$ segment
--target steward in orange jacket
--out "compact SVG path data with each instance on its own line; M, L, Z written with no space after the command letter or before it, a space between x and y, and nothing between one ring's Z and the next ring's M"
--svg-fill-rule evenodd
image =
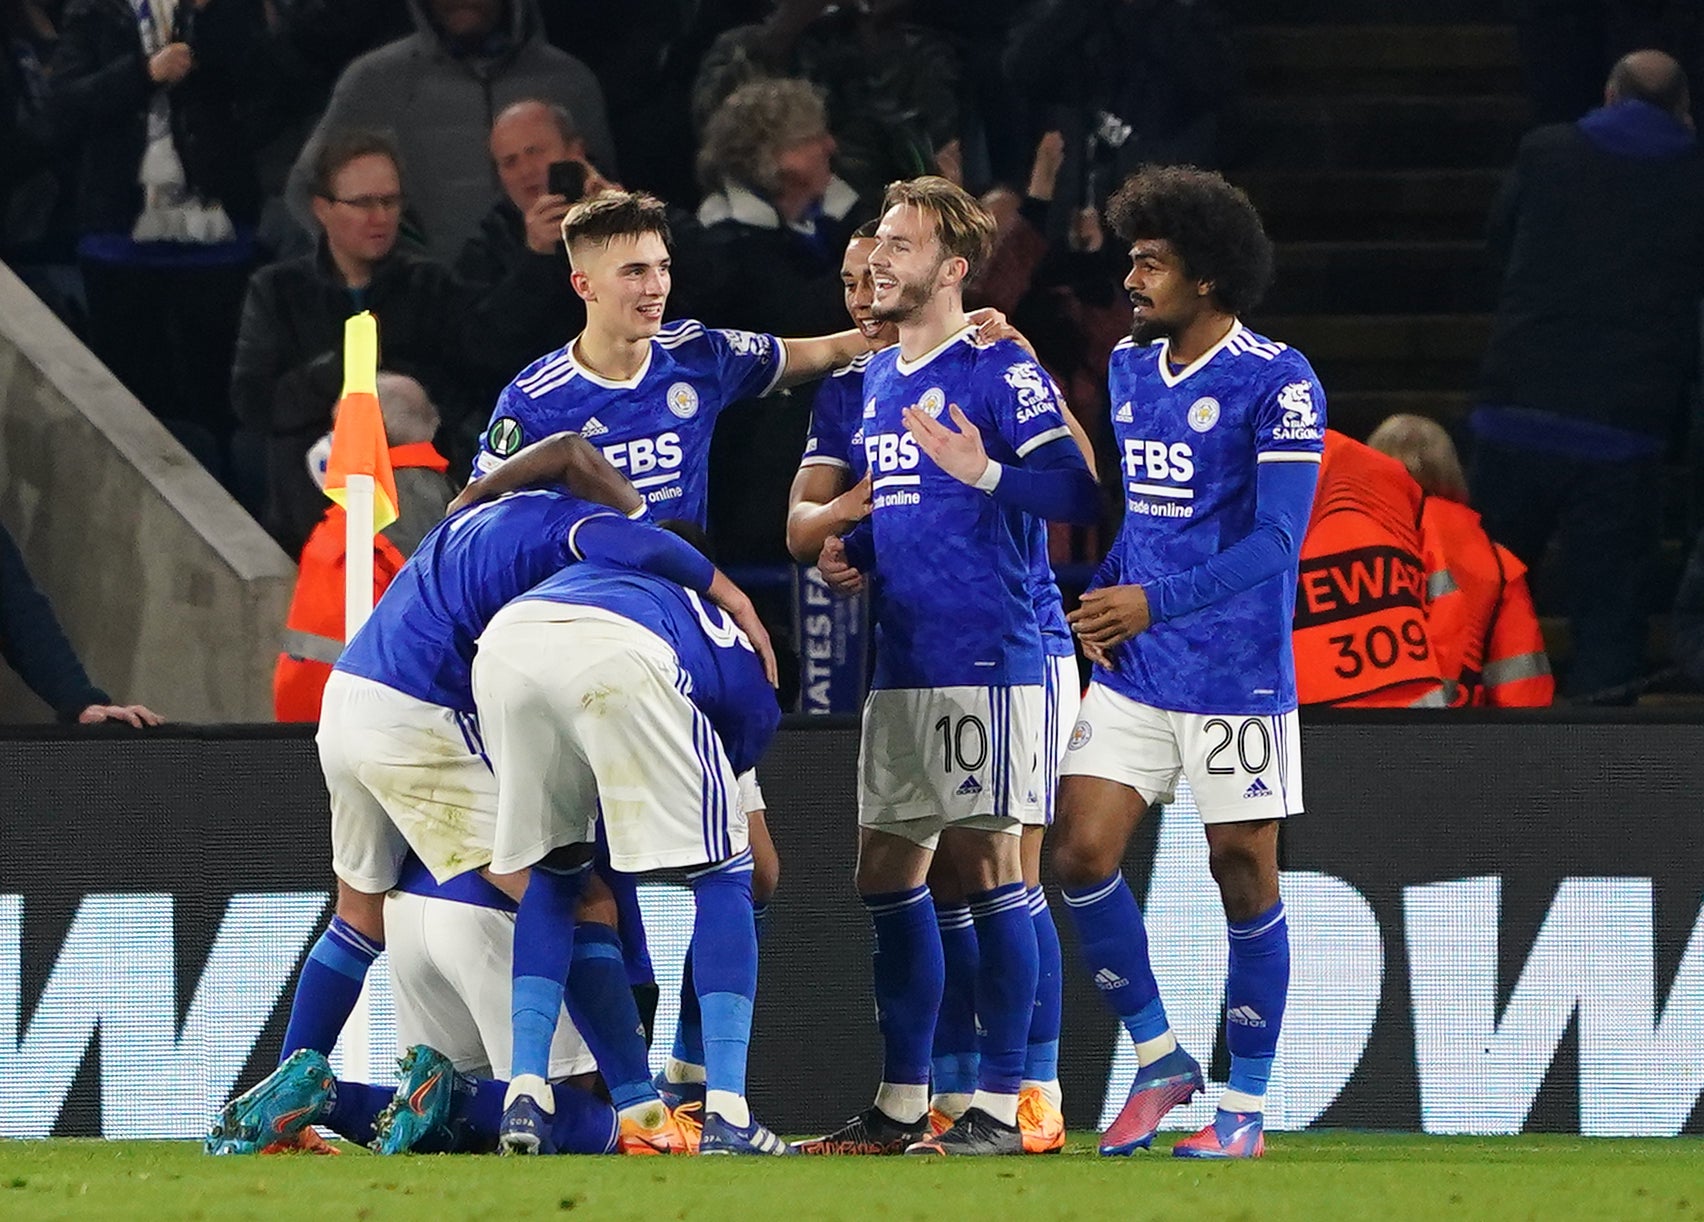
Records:
M1302 704L1371 707L1442 707L1445 702L1443 677L1427 631L1420 519L1423 493L1401 464L1329 429L1311 520L1301 548L1293 638L1299 699Z
M1382 423L1370 439L1370 445L1402 462L1427 494L1421 520L1427 579L1427 628L1454 706L1524 707L1547 706L1554 698L1554 683L1523 565L1510 551L1488 538L1478 514L1466 504L1466 483L1453 443L1441 425L1424 417L1397 415Z
M275 719L281 722L318 721L324 686L343 647L345 619L345 511L330 504L325 515L312 532L301 555L297 582L274 675ZM430 442L439 418L417 382L391 373L380 373L378 387L398 494L399 518L374 538L374 605L423 537L442 517L453 492L446 476L448 462Z

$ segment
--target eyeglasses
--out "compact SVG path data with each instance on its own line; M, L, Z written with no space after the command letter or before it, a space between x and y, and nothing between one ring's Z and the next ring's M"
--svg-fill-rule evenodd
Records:
M325 197L331 202L347 206L362 212L399 212L403 205L403 197L399 193L385 195L367 195L345 198L330 196Z

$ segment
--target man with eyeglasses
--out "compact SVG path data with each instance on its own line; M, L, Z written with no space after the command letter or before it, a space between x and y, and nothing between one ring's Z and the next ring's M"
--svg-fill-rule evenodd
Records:
M398 157L389 140L375 133L354 131L325 142L316 163L312 211L322 234L314 254L263 268L251 279L243 311L231 387L232 406L243 427L260 438L249 450L264 449L267 491L264 526L292 556L297 555L324 508L324 498L312 480L304 457L329 426L341 379L341 353L344 319L367 309L377 316L382 366L420 380L443 413L446 436L473 404L466 387L461 342L468 297L448 267L398 247L404 206Z

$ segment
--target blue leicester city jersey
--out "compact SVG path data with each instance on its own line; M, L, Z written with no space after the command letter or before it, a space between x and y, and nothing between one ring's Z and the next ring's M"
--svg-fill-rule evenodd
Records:
M904 362L896 345L873 355L864 377L861 425L864 469L872 474L877 656L874 687L895 688L1037 684L1043 682L1043 649L1036 608L1037 519L953 478L928 459L903 425L902 412L913 404L956 429L946 408L955 403L978 429L991 460L1015 466L1039 446L1069 436L1057 387L1024 350L1010 340L979 347L968 328L916 362Z
M1114 349L1108 371L1112 422L1120 457L1125 510L1121 531L1092 585L1143 584L1198 566L1246 537L1256 525L1257 469L1269 462L1320 462L1325 428L1325 394L1303 355L1237 325L1215 348L1181 371L1171 366L1165 341L1145 347L1126 339ZM1113 670L1096 667L1094 679L1137 701L1176 712L1256 715L1286 712L1297 707L1291 628L1297 573L1294 557L1285 571L1220 602L1154 625L1113 651Z
M862 478L866 469L863 448L862 414L864 374L873 354L862 354L822 382L815 400L801 466L831 465L847 470L853 483ZM1032 520L1030 589L1045 651L1050 656L1074 657L1075 645L1062 609L1062 598L1049 560L1047 526L1039 520Z
M619 382L601 377L578 363L571 344L531 364L502 391L475 460L475 474L483 473L524 446L560 431L576 430L597 447L613 466L625 473L646 500L652 519L681 518L706 527L709 450L720 411L738 400L769 394L784 373L785 351L782 341L769 334L707 328L693 320L666 324L652 340L645 364L633 378Z
M762 663L747 638L724 611L672 582L646 573L589 562L561 570L524 594L520 601L541 601L590 607L614 614L647 628L671 646L690 681L689 697L717 733L736 773L744 773L760 760L779 724L780 712L774 690L768 683Z
M577 560L572 537L577 523L598 516L621 517L613 510L558 492L542 490L517 493L461 511L442 522L426 535L341 655L334 668L379 682L429 703L468 713L476 712L471 691L471 666L478 636L500 608L550 574Z

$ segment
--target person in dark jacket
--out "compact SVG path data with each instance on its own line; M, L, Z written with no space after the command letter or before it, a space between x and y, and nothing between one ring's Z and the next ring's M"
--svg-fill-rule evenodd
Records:
M243 307L236 361L231 373L231 399L244 426L266 438L268 494L264 525L293 557L324 512L323 497L310 478L305 458L310 447L327 430L341 386L344 321L365 309L377 316L381 365L418 378L444 411L451 432L473 407L463 387L462 361L468 295L447 267L396 248L403 202L398 161L392 144L375 133L354 131L324 143L316 168L313 210L322 234L314 254L266 267L253 277Z
M160 725L164 719L143 705L116 705L108 694L93 684L56 618L50 602L34 582L10 533L0 526L0 656L62 722L88 724L116 720L138 727Z
M1526 136L1491 216L1491 246L1505 264L1501 294L1470 425L1477 439L1469 484L1488 531L1534 568L1557 532L1574 649L1563 692L1575 700L1628 687L1643 670L1649 573L1660 538L1661 461L1686 424L1688 395L1698 367L1699 310L1704 294L1704 159L1691 126L1687 78L1673 58L1644 50L1622 58L1609 76L1604 105L1576 123L1541 127Z
M538 357L565 345L585 324L585 305L572 288L570 269L559 226L569 207L583 196L611 186L589 162L585 145L567 109L532 98L506 107L491 127L490 153L505 195L484 218L477 234L463 247L455 271L476 295L472 326L479 339L469 356L477 364L481 409L492 407L497 394L522 369ZM584 178L580 195L572 199L549 190L549 166L567 161L576 164Z
M78 253L88 297L91 347L113 373L217 475L225 476L232 421L225 389L243 287L256 258L252 237L262 199L253 154L263 136L269 99L263 0L70 0L48 77L50 120L62 135L81 144L77 196Z

